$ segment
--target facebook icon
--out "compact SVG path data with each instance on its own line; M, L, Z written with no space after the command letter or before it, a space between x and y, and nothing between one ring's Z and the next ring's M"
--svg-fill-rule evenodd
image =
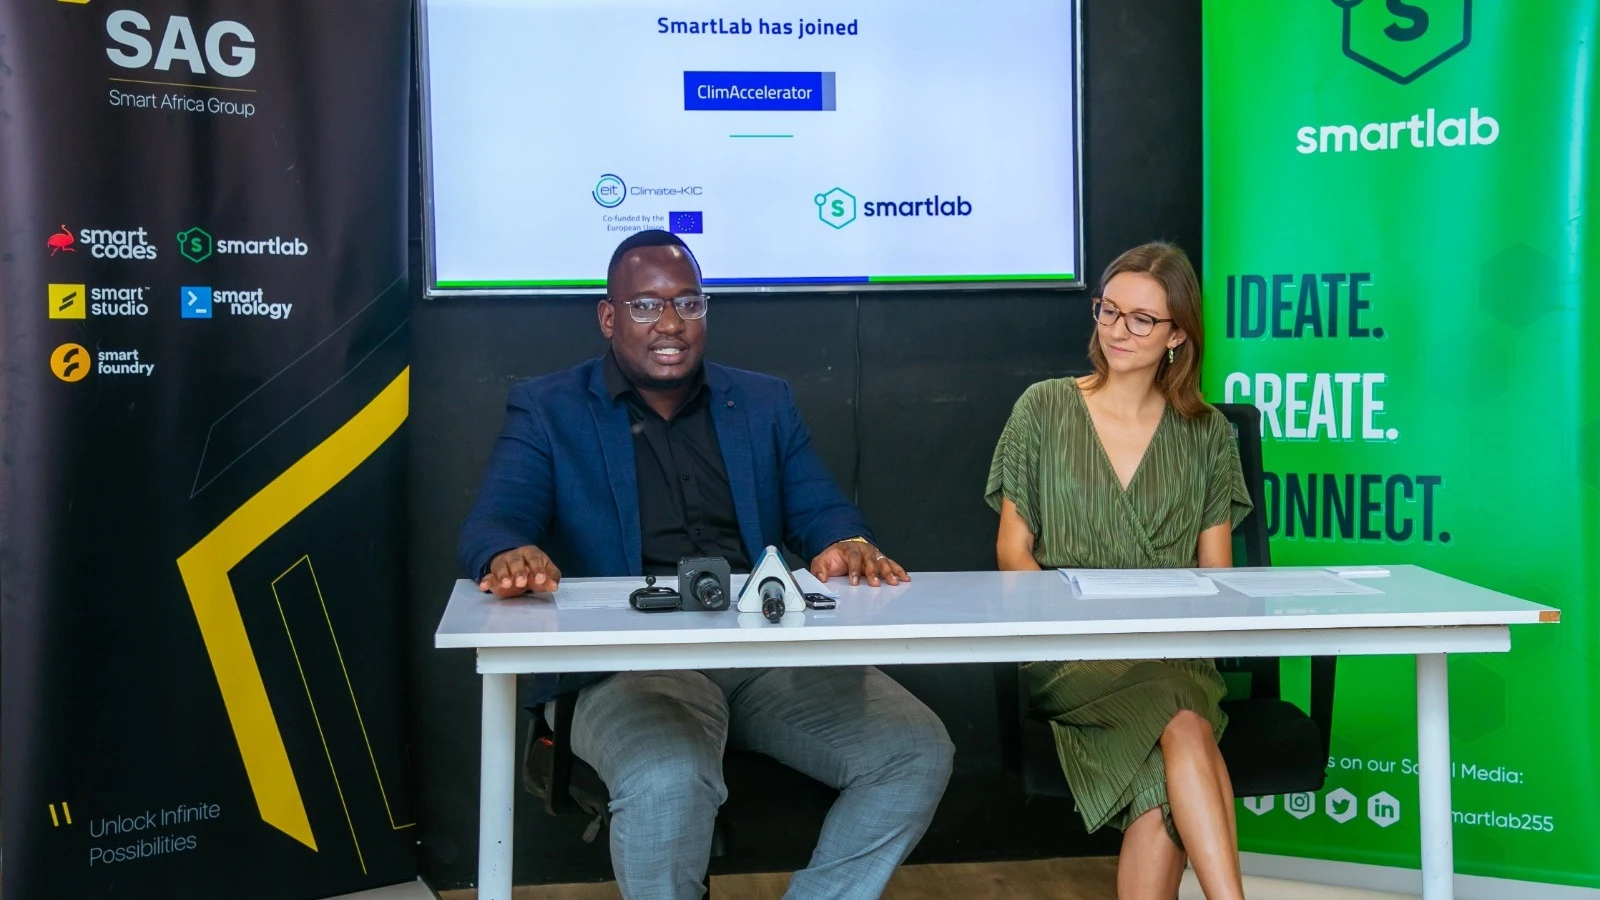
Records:
M212 288L208 286L182 286L180 290L180 297L181 317L185 319L209 319L213 318L212 301Z
M669 232L676 234L703 234L703 211L676 211L668 213L669 223Z

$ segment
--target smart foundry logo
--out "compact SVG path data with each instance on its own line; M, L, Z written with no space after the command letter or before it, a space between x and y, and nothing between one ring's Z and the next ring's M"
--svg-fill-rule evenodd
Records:
M1412 83L1467 47L1471 40L1471 0L1332 0L1343 12L1342 47L1343 55L1402 86Z

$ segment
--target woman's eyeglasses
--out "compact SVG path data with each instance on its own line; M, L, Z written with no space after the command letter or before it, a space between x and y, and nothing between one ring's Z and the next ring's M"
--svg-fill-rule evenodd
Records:
M1092 305L1092 316L1098 324L1108 327L1113 326L1119 318L1126 317L1128 330L1131 334L1141 337L1150 335L1157 324L1176 321L1172 318L1157 318L1141 312L1126 313L1108 301L1096 298Z

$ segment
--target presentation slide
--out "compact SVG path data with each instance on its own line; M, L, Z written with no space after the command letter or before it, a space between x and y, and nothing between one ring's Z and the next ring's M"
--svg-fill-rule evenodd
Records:
M611 250L630 232L656 228L680 234L700 259L707 286L762 288L1081 283L1077 4L1068 0L884 0L720 3L685 0L649 4L619 0L425 0L427 140L432 291L585 291L601 288Z

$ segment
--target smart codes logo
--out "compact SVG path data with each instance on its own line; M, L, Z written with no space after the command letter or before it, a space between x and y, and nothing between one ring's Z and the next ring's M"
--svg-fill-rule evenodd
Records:
M598 181L592 191L592 195L595 202L604 208L610 209L619 206L627 198L627 188L625 182L618 176L614 174L604 174Z
M1471 40L1471 0L1332 0L1343 12L1342 51L1348 58L1402 86L1412 83L1467 47Z

